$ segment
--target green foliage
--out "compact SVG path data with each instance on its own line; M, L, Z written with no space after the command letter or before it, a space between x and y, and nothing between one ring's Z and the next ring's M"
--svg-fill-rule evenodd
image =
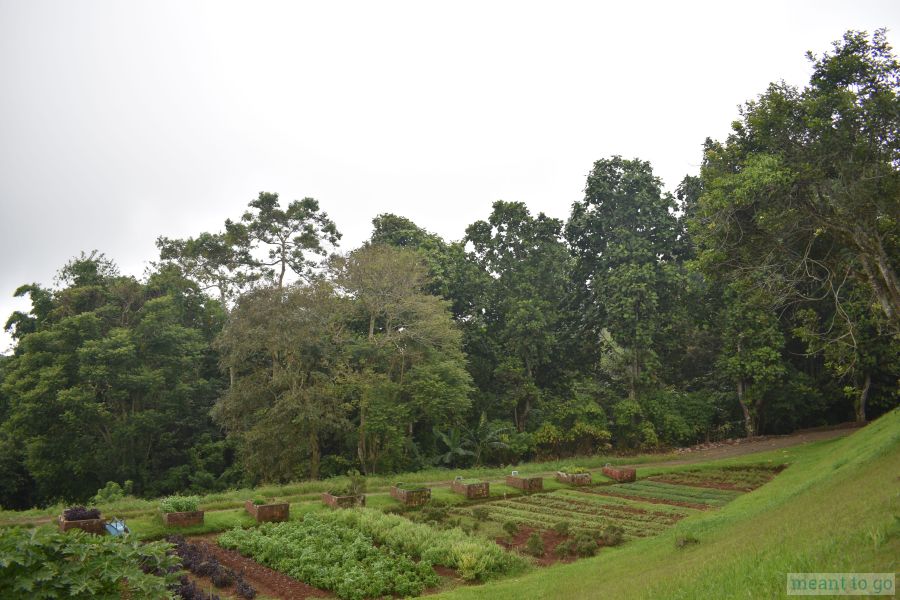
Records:
M309 514L300 522L266 524L254 529L235 529L220 535L219 542L222 546L236 550L267 566L317 587L335 592L341 598L356 600L394 594L405 596L417 596L426 588L438 584L438 578L427 559L415 564L409 556L384 545L375 547L372 538L354 527L338 521Z
M581 466L566 465L559 468L559 471L571 475L576 474L580 474L589 473L589 470Z
M526 542L525 549L527 554L536 557L542 557L544 554L544 545L543 540L539 532L532 532Z
M513 537L518 534L519 528L519 524L514 521L505 521L502 526L503 529L511 539Z
M160 511L164 513L177 512L189 512L198 510L199 500L199 496L171 496L161 500L159 505Z
M554 549L554 554L560 558L564 558L575 554L577 550L576 545L574 540L566 540L559 543Z
M327 514L323 518L352 525L379 543L428 563L442 565L458 570L463 579L470 581L482 581L502 575L507 575L523 570L527 563L520 557L505 551L492 541L476 536L471 536L456 528L439 530L427 525L414 523L402 517L380 513L370 509L339 511Z
M61 272L59 281L66 286L55 290L28 288L33 301L27 334L23 328L14 356L4 365L0 396L6 399L0 437L0 451L6 441L24 450L15 458L34 483L37 503L45 504L61 498L71 501L86 501L107 481L133 480L135 492L157 494L181 488L188 482L170 476L179 466L189 462L190 449L199 438L214 431L207 414L219 387L219 375L209 352L209 341L220 326L221 310L188 281L171 271L154 272L144 281L117 275L114 266L101 255L94 254L73 260Z
M568 521L560 521L553 525L553 529L558 535L565 536L569 535L571 528L571 523Z
M173 597L170 586L177 581L177 569L170 573L168 569L179 566L178 558L167 553L171 546L165 543L140 543L126 537L96 536L77 531L61 533L44 528L31 529L5 529L0 539L0 597L7 598L60 599L116 599L124 597L151 600Z
M600 540L603 546L615 546L620 544L624 538L624 528L613 525L605 527L600 537Z
M598 547L597 541L595 538L594 534L584 531L579 531L574 538L575 552L576 554L582 557L587 557L592 556L597 553Z
M91 500L91 504L109 504L121 500L126 496L132 494L133 488L133 482L129 480L125 482L124 487L113 481L109 481L104 487L98 490L96 494Z

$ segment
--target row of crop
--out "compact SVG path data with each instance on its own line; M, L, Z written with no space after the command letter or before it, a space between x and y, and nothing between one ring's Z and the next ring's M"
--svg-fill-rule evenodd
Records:
M681 506L643 502L638 499L634 499L608 495L606 490L619 486L607 486L602 488L590 489L582 488L578 490L557 490L551 495L581 502L598 505L602 507L611 506L649 511L670 514L682 518L696 513L698 509Z
M547 496L540 498L532 498L524 499L517 504L561 510L566 510L576 514L604 516L614 520L629 520L635 522L652 522L670 525L680 520L680 516L669 513L642 512L613 505L601 506L590 503L584 503L577 500L571 500Z
M416 523L397 515L387 514L371 509L339 511L320 516L323 520L352 527L370 536L378 543L427 563L441 565L458 570L462 579L483 581L495 576L506 575L522 570L529 564L523 557L507 552L494 543L479 537L471 536L458 528L446 529L437 529L423 523Z
M421 594L424 589L436 585L439 580L430 563L423 561L417 563L409 556L386 546L375 547L371 537L352 526L310 514L303 521L267 524L251 529L234 529L219 536L219 544L224 547L234 549L264 565L319 588L332 591L342 598L349 600L359 600L389 595L414 596Z
M603 516L581 514L575 513L569 510L538 507L508 502L498 502L484 508L488 511L488 518L493 521L500 522L511 521L521 525L539 529L546 529L555 523L562 521L571 522L574 530L581 530L600 531L611 525L622 527L627 538L644 537L661 531L666 526L655 523L638 523L625 519L616 519ZM457 514L473 515L473 509L458 509Z
M762 466L753 466L707 469L693 469L658 475L651 477L651 480L687 485L705 486L716 485L725 485L746 491L754 489L768 482L779 470L767 465Z
M576 512L567 507L559 508L532 506L516 503L511 503L498 508L545 517L551 517L557 520L569 520L576 524L580 524L584 527L593 529L604 528L610 525L621 527L627 532L637 537L643 537L648 534L657 533L666 528L669 524L652 521L644 521L633 519L634 515L586 514Z
M635 498L641 498L700 504L711 506L721 506L733 500L738 494L733 492L728 495L713 493L707 494L703 492L724 492L724 490L718 490L652 482L640 482L632 484L625 484L609 486L602 491L606 494Z
M732 490L724 490L712 488L706 488L646 480L624 485L633 487L636 489L655 490L670 493L675 493L686 496L705 500L716 501L720 500L726 502L730 501L741 495L743 492Z

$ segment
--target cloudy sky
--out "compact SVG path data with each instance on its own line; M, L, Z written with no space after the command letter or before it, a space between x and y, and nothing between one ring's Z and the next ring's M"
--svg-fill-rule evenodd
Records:
M0 0L0 316L28 305L11 297L18 284L34 281L50 285L58 268L82 250L101 249L127 273L139 275L154 257L156 236L182 237L220 228L226 217L236 218L260 190L279 192L283 199L317 197L345 235L343 249L352 248L369 235L372 217L384 211L401 214L449 239L460 239L467 224L487 216L494 200L524 201L531 209L564 219L594 160L614 154L649 160L670 190L686 173L697 173L704 137L723 138L740 105L778 78L802 86L810 74L804 51L822 52L847 29L889 28L889 40L900 45L900 1L732 2L294 2L84 1ZM9 347L10 339L0 335L0 352Z

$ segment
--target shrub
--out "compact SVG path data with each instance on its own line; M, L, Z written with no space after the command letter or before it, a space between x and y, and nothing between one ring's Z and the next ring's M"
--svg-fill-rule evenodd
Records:
M257 593L255 588L241 577L237 581L235 588L235 593L241 598L248 600L253 600L256 596Z
M65 520L69 521L73 521L93 519L100 519L100 513L99 509L95 508L88 509L83 506L74 506L64 510L63 515Z
M108 504L122 499L127 495L132 494L133 482L129 480L125 482L124 489L117 482L111 481L107 482L105 486L97 491L96 495L90 500L94 504Z
M570 475L575 474L581 474L589 472L586 468L578 466L564 466L559 469L562 472Z
M558 544L554 550L554 553L560 558L572 555L576 553L576 545L574 540L567 540Z
M160 510L165 513L178 512L186 512L197 511L199 504L199 497L195 496L171 496L163 499L160 503Z
M490 514L488 509L483 507L477 507L472 510L472 515L476 521L485 521L489 518L489 514Z
M544 544L539 532L533 532L529 537L526 543L526 552L530 555L536 557L542 557L544 553Z
M518 533L519 529L519 525L514 521L507 521L502 524L503 531L504 530L510 538L514 537Z
M229 569L220 566L211 576L211 580L216 587L221 588L229 587L234 581L233 575Z
M594 556L598 550L598 545L592 534L588 532L582 531L577 534L574 541L575 545L575 550L578 555L584 557Z
M623 541L624 531L622 528L614 525L609 525L604 530L601 536L601 541L604 546L615 546L619 544Z
M264 498L260 497L255 497L252 501L253 504L257 506L268 504L268 503Z
M561 521L553 525L553 529L558 535L563 536L568 536L571 529L571 525L569 521Z

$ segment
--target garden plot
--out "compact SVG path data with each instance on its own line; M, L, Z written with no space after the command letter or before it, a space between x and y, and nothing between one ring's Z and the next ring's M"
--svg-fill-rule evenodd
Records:
M666 504L697 508L721 507L743 493L739 491L681 485L648 480L643 480L637 482L608 486L601 489L592 490L592 493L613 497L617 497L658 504Z
M602 532L611 526L620 528L626 540L656 535L679 520L698 511L681 506L663 506L577 490L560 490L549 494L537 494L525 497L488 503L476 508L463 508L453 509L452 514L476 518L475 510L481 510L488 520L500 523L512 522L523 527L545 530L562 521L570 522L573 531Z
M341 598L352 600L390 596L415 597L441 583L439 573L470 581L479 581L523 570L530 562L519 555L507 552L489 540L467 534L459 529L440 530L394 515L390 515L369 509L353 509L322 514L308 514L302 520L275 524L268 523L252 529L237 528L219 536L218 543L221 547L234 550L260 564L317 588L333 592Z
M647 480L659 482L689 486L749 492L768 482L784 468L783 466L755 465L745 466L725 467L710 469L692 469L652 476Z

